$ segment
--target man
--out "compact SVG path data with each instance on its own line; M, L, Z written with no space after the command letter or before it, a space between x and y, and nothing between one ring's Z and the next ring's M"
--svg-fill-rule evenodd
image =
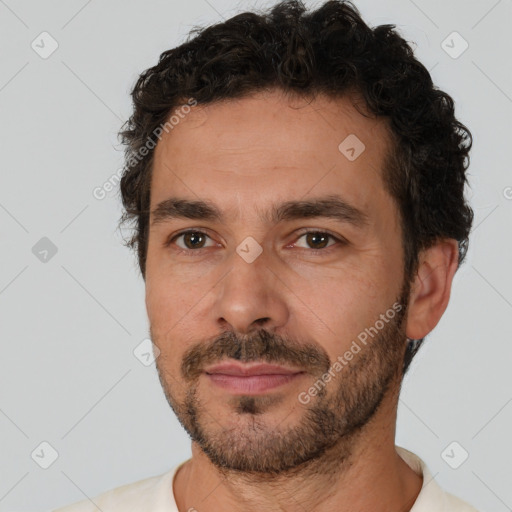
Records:
M349 2L329 1L311 13L298 1L279 3L268 14L245 13L201 31L186 43L161 55L159 63L142 74L133 91L134 113L122 135L128 149L121 187L126 220L136 220L136 233L127 245L137 248L140 268L146 287L146 303L160 380L169 403L192 440L192 458L167 473L110 491L61 511L251 512L256 511L380 512L475 511L471 506L441 490L420 458L394 444L397 406L402 377L425 336L435 328L448 304L453 277L465 254L473 215L463 196L472 134L455 118L451 97L433 86L430 76L392 25L370 29Z

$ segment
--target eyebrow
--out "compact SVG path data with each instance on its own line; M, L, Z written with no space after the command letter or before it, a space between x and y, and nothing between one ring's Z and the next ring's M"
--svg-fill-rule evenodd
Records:
M305 200L288 201L272 206L269 213L259 215L263 220L272 224L299 219L323 217L351 224L357 227L363 227L369 225L369 217L366 213L352 205L338 195L329 195L329 196ZM225 222L225 216L218 207L209 201L184 199L172 197L159 203L152 212L153 218L152 225L175 219L188 219L217 222Z

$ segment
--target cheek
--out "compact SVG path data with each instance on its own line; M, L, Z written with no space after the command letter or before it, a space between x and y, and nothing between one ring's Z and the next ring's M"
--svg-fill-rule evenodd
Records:
M145 299L147 312L151 325L159 328L161 325L161 320L168 314L169 306L174 300L171 284L168 279L162 279L153 273L148 271L146 274L146 284Z
M164 251L157 249L150 244L148 250L146 266L145 295L146 308L150 322L160 329L168 325L174 325L183 314L186 307L194 298L198 299L201 286L198 280L201 276L191 276L189 272L184 272L182 266L173 265Z
M146 306L149 320L152 326L160 331L167 329L179 330L181 322L185 322L194 316L194 304L197 303L202 295L200 287L191 286L174 279L170 276L166 276L165 279L146 280Z
M367 328L374 325L376 320L391 306L394 300L393 291L398 283L390 283L386 276L390 277L379 264L377 255L371 257L367 254L366 265L361 265L362 260L352 265L346 264L341 267L325 269L320 273L314 268L309 272L303 268L300 279L294 281L294 295L289 297L294 305L294 316L298 324L316 340L327 352L330 358L334 360L348 349L353 341Z
M198 281L175 271L171 272L148 272L146 280L146 307L153 341L158 347L165 360L165 367L174 367L181 363L183 353L191 346L196 344L212 335L211 328L206 320L208 310L211 306L211 299L206 292L214 283L210 284L205 279Z
M365 280L354 279L350 280L345 279L337 281L331 280L328 287L324 287L322 291L313 295L309 293L308 300L311 308L320 318L324 325L318 332L319 340L325 340L323 344L330 357L334 359L344 351L364 328L373 323L380 313L379 296L368 294L368 290L372 289L373 284Z

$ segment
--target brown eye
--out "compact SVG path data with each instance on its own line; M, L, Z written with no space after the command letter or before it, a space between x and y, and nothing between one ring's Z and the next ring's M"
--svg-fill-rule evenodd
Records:
M205 237L200 233L191 232L185 234L183 239L186 246L191 249L199 248L203 246L205 239Z
M321 249L327 246L330 235L322 233L306 233L306 239L307 243L314 249Z
M303 245L298 247L307 249L318 250L328 248L338 242L342 241L329 233L320 231L309 231L302 234L298 239L304 239L306 243L306 246ZM329 240L333 240L333 243L329 243Z
M209 236L202 232L198 231L189 230L178 234L170 241L171 243L176 241L182 239L181 244L176 242L176 244L180 249L187 250L196 250L201 249L207 247L205 244Z

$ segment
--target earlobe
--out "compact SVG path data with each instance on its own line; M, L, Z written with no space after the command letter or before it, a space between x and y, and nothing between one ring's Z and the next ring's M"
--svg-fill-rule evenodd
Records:
M410 299L407 319L406 336L412 339L422 339L435 328L447 307L449 301L452 283L458 263L458 242L453 239L443 239L421 252L418 269L411 287Z

